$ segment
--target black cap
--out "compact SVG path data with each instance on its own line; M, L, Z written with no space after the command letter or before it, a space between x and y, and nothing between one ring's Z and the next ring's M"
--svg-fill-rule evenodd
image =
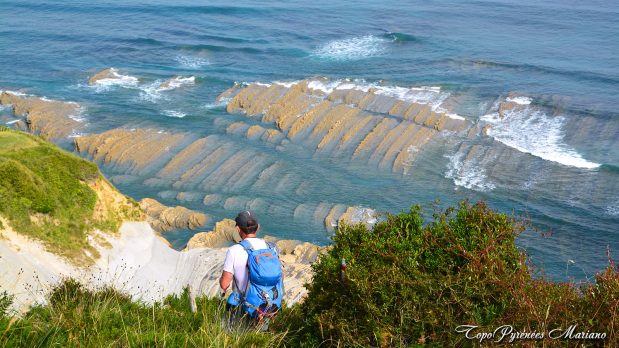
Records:
M239 213L235 219L236 225L240 227L245 229L258 226L258 221L257 217L254 212L247 210Z

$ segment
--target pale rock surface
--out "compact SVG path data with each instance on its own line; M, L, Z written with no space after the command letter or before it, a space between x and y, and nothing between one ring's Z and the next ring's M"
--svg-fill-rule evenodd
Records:
M117 236L102 235L92 239L93 244L101 256L94 265L86 268L80 268L45 250L41 244L16 233L3 221L4 228L0 240L0 290L15 295L14 309L23 313L34 304L44 304L51 289L66 277L72 277L92 289L111 286L129 295L134 299L150 303L163 300L169 294L180 294L185 287L189 287L193 296L209 295L214 296L219 293L218 279L221 274L226 248L197 248L180 252L170 248L146 222L124 222ZM307 292L303 285L311 279L310 264L283 261L285 278L286 302L290 305L301 300ZM99 244L93 241L105 238L105 243Z

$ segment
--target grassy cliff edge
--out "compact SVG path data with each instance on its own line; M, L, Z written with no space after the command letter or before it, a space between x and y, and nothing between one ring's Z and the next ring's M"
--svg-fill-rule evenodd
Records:
M96 229L110 233L115 233L123 220L141 218L141 212L137 204L115 190L101 175L96 165L67 152L40 138L23 132L2 128L0 132L0 216L5 218L13 229L43 243L49 251L67 258L77 264L89 265L97 256L97 251L88 242L89 233Z

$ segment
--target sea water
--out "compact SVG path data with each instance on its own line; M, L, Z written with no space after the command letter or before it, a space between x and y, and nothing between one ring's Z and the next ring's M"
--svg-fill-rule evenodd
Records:
M87 124L88 134L122 126L155 128L204 136L214 133L280 158L295 171L315 173L320 189L302 193L299 199L248 190L241 195L248 198L261 197L282 208L260 212L264 233L325 244L331 233L311 219L293 219L289 210L305 201L342 203L396 213L417 202L428 208L437 197L445 207L462 199L483 199L500 211L529 216L537 227L553 234L549 239L532 230L519 237L518 244L554 279L587 279L607 265L607 248L616 256L619 252L619 87L619 4L615 1L504 1L418 1L396 2L360 1L215 2L193 1L0 1L0 88L56 99L79 102L83 109L78 119ZM462 154L438 148L426 150L407 177L382 173L348 161L321 158L302 150L281 151L224 134L227 125L247 117L225 113L225 104L215 100L217 95L238 82L287 83L314 76L328 77L332 82L383 88L383 92L440 106L446 96L459 96L447 109L453 116L490 124L489 138L520 152L530 159L524 167L501 172L469 162ZM154 197L168 204L176 204L174 192L133 182L117 182L118 187L135 198ZM232 206L206 207L201 199L182 203L213 215L211 223L237 213ZM509 98L525 108L505 119L492 112L497 103ZM106 67L115 67L118 77L89 87L87 78ZM180 231L165 235L179 249L194 232ZM7 108L0 110L2 122L9 124L15 121ZM167 89L158 88L161 82L177 76ZM582 118L590 119L591 128L580 127ZM112 177L118 173L104 165L103 172Z

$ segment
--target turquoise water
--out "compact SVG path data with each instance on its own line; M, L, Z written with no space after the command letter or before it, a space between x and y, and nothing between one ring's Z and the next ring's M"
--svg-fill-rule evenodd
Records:
M260 211L265 233L327 244L330 234L318 221L290 214L299 204L340 203L397 212L418 201L429 207L437 197L446 205L464 198L487 200L491 206L509 213L527 214L540 229L552 231L552 238L543 238L531 230L518 240L536 263L555 279L590 277L607 264L607 246L615 255L619 249L619 103L619 3L611 1L429 1L416 1L394 4L365 1L220 2L182 1L68 1L58 2L26 1L0 1L0 89L17 90L54 99L73 100L83 105L88 134L118 127L153 127L203 136L216 134L240 147L250 147L285 162L294 180L308 182L309 189L293 195L241 188L236 193L221 187L200 194L214 193L236 197L263 198L271 208ZM520 152L518 165L494 165L482 169L465 165L451 145L427 150L408 176L387 174L336 158L322 158L301 148L277 149L226 134L225 129L232 121L247 120L242 114L228 114L214 98L237 82L293 81L315 76L354 80L361 83L408 87L421 86L440 87L441 94L453 96L450 110L474 122L484 122L493 105L515 91L530 99L532 108L508 121L494 124L494 140ZM174 187L152 187L142 182L118 180L117 187L137 198L152 196L176 205ZM85 83L93 73L110 66L140 80L136 84L90 87ZM181 203L213 215L213 221L235 214L235 205L217 204L206 206L200 200ZM156 84L172 76L195 77L195 82L165 94L156 92ZM180 248L193 232L181 231L165 235ZM122 172L109 165L102 170L113 179ZM5 109L1 121L13 120ZM511 161L512 157L497 157L495 161Z

